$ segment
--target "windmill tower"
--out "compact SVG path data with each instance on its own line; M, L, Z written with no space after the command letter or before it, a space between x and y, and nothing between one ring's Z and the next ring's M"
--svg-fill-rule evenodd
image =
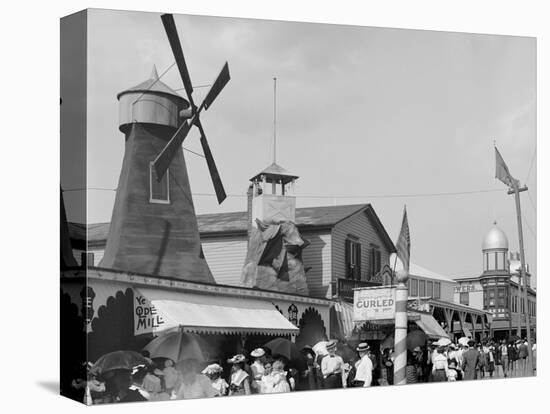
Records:
M192 95L193 89L172 14L162 15L162 21L186 91L188 100L184 99L160 80L154 67L149 80L118 94L119 106L119 129L125 136L125 151L106 248L100 267L174 277L179 279L213 283L214 280L202 253L197 222L182 145L193 125L199 129L201 143L219 203L225 199L226 195L202 126L199 116L203 109L208 110L230 78L227 62L200 106L195 106Z
M201 247L185 159L180 145L164 177L159 182L152 163L172 136L181 123L180 112L189 108L189 103L159 79L154 66L150 78L143 83L119 93L119 130L125 135L125 150L105 253L99 266L129 271L175 277L183 279L214 282L205 260L201 256Z

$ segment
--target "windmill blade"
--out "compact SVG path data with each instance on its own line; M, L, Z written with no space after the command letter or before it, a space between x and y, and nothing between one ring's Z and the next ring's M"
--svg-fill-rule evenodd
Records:
M178 67L179 72L183 82L191 106L194 111L195 107L192 97L193 88L181 45L174 19L172 14L163 14L161 17L170 45Z
M210 148L203 130L201 125L199 127L201 132L201 136L200 140L201 144L208 167L212 181L216 194L219 205L224 201L226 197L226 193L225 191Z
M202 104L207 111L219 94L230 80L230 75L228 65L228 63L226 62L214 83L209 91Z
M185 121L178 129L173 136L153 162L154 167L157 175L157 180L160 181L166 172L172 160L183 143L196 119L196 115L188 121Z

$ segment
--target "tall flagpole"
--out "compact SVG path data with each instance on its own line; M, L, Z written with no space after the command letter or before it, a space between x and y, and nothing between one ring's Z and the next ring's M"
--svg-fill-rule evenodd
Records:
M520 264L521 262L520 274L523 293L523 300L524 304L523 309L523 313L520 305L520 320L518 324L521 330L522 318L522 313L525 314L526 326L526 331L528 346L529 374L532 376L534 372L532 348L531 335L531 327L528 300L528 293L525 260L524 246L522 224L520 198L520 192L528 190L526 186L519 188L519 181L514 179L513 182L513 190L508 192L508 194L514 194L516 207L517 220L520 252Z
M405 253L407 255L402 259L403 263L403 269L396 274L397 285L395 292L395 321L394 344L394 385L403 385L407 383L406 375L407 353L407 344L406 344L408 325L407 307L408 301L408 289L407 282L409 278L410 248L410 238L408 226L408 221L405 207L403 216L403 220L400 233L396 247L397 249L396 255Z
M273 163L276 163L276 90L277 78L275 77L274 76L273 81L274 81L273 88L274 97L273 110Z
M527 282L523 236L520 197L520 192L527 191L527 186L520 188L519 180L515 179L511 174L501 155L495 145L496 164L495 169L495 176L501 181L509 187L508 194L514 194L515 198L517 220L520 252L520 283L518 283L518 288L522 294L523 304L523 310L520 302L519 311L518 331L521 335L522 316L525 315L526 327L526 333L528 345L529 374L533 375L534 372L531 336L531 327L529 309Z

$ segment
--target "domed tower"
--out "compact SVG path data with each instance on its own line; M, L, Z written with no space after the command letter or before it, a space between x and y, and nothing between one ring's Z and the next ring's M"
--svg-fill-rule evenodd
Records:
M483 261L483 269L484 273L491 272L504 272L509 273L508 251L509 245L507 237L503 231L498 227L496 221L495 221L493 226L485 236L482 243Z
M214 283L213 278L202 254L198 228L183 150L179 148L168 169L160 181L157 178L153 162L189 114L190 103L161 81L154 66L150 78L134 87L120 92L117 96L119 103L119 129L125 136L125 151L112 216L106 248L100 267L110 268L134 272L174 277L179 279Z
M482 243L483 261L483 272L480 277L480 281L483 291L483 309L492 313L495 323L502 324L507 328L509 324L510 312L510 277L508 255L509 244L506 234L498 227L495 221L493 226L487 233L484 238Z

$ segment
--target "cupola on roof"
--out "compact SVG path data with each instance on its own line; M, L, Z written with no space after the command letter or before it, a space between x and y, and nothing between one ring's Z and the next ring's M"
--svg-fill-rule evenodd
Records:
M257 179L261 179L261 176L266 176L267 182L277 181L281 181L285 184L295 179L300 178L296 175L291 173L285 169L274 162L272 164L250 179L251 182Z
M509 246L508 240L505 234L497 225L495 220L493 227L489 230L484 239L482 245L482 250L503 249L508 250Z

